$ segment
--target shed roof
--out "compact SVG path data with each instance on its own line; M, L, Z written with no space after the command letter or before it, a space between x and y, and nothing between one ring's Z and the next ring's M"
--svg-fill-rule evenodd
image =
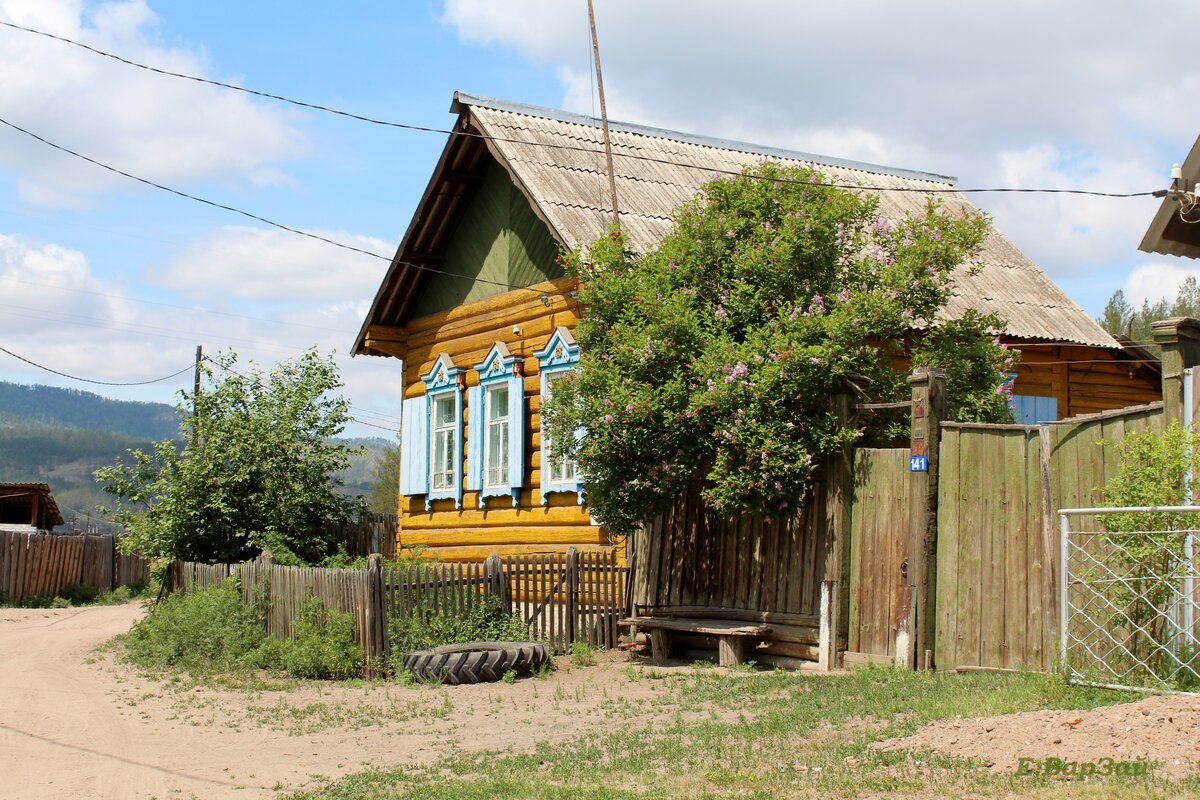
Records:
M0 482L0 522L27 523L33 518L33 499L38 497L38 519L37 526L48 530L55 526L64 524L64 520L54 499L49 485L44 483L8 482Z
M364 342L368 325L403 326L425 266L435 262L442 238L450 233L455 210L469 197L463 175L489 155L503 165L557 240L572 250L591 242L607 231L612 215L607 186L602 134L596 118L459 92L450 107L460 118L363 326L353 352L374 353ZM859 186L880 197L879 213L894 220L923 210L928 190L937 190L946 210L953 212L974 208L961 193L954 192L955 178L625 123L609 121L622 229L629 247L641 251L652 249L671 231L673 210L692 197L714 173L739 172L744 166L768 160L818 170L831 181ZM999 232L990 232L975 263L981 268L973 275L962 267L945 314L955 318L971 308L1005 318L1010 336L1034 340L1070 342L1118 349L1119 344Z
M1163 200L1139 246L1141 251L1192 258L1200 258L1200 223L1200 211L1194 211L1185 218L1182 213L1179 197L1167 196ZM1200 136L1182 164L1182 190L1190 191L1200 184Z

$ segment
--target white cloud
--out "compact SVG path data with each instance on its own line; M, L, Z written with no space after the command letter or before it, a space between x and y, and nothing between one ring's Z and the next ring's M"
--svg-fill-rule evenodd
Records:
M277 165L305 154L307 141L296 128L297 114L272 108L233 91L149 73L44 37L5 28L0 31L0 104L5 119L47 139L135 175L166 184L206 181L276 185L287 181ZM72 39L160 68L188 74L213 77L202 53L165 45L156 39L157 18L143 0L89 4L73 0L0 0L0 19ZM135 182L81 162L9 129L0 130L0 168L15 172L22 198L31 204L82 207L101 191L141 191Z
M1145 302L1155 303L1164 299L1173 302L1184 279L1191 277L1200 279L1200 264L1173 259L1144 264L1134 269L1128 276L1123 287L1127 300L1137 308Z
M204 238L191 242L162 270L149 277L155 284L200 298L209 303L220 303L231 297L268 303L291 303L298 301L341 303L373 297L387 267L387 261L344 249L281 230L227 226ZM313 234L384 256L390 256L395 246L377 238L338 231L316 230Z

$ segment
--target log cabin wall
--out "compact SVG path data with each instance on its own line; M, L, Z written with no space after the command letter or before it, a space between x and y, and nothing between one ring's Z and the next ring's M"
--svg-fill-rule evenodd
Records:
M1162 399L1160 378L1151 367L1140 361L1121 357L1121 352L1098 347L1056 344L1034 344L1009 339L1006 344L1022 353L1013 388L1015 395L1054 398L1057 404L1056 419L1156 402Z
M526 422L524 436L525 460L517 507L504 497L489 498L485 508L479 508L477 491L464 490L462 507L457 510L453 499L436 499L428 511L424 495L400 496L399 535L401 548L428 547L427 553L447 561L482 560L492 553L505 554L564 552L571 546L579 550L597 550L612 546L604 533L593 521L574 493L553 493L543 506L540 491L541 406L538 361L533 353L545 346L557 327L575 328L580 315L573 295L576 285L572 279L563 278L469 303L411 321L405 329L404 398L418 397L425 391L421 376L428 373L438 356L445 353L464 374L466 388L479 384L473 367L483 361L495 343L503 342L522 365ZM473 408L465 405L462 433L466 437Z

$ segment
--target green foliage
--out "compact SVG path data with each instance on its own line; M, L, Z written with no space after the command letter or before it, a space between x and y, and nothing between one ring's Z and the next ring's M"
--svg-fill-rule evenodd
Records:
M456 613L444 603L437 609L428 606L414 609L410 615L397 615L389 619L388 632L394 668L397 672L402 670L402 658L405 653L443 645L480 641L523 641L529 638L528 628L519 617L508 612L497 597L491 596L469 598L464 596L459 608L465 607L468 601L473 601L467 611Z
M387 514L398 514L400 458L399 444L393 443L381 452L374 466L370 483L369 504L371 510L376 513Z
M1151 326L1153 322L1173 317L1200 317L1200 286L1195 276L1188 276L1180 287L1174 300L1170 302L1165 298L1154 303L1144 299L1141 308L1135 308L1127 299L1122 289L1112 295L1097 322L1110 334L1127 337L1140 344L1147 345L1157 351L1157 346L1152 344Z
M1127 643L1133 653L1146 662L1155 674L1171 683L1183 678L1189 686L1195 678L1159 648L1170 647L1175 636L1165 616L1180 591L1179 567L1183 562L1184 545L1188 530L1200 527L1200 514L1168 512L1142 513L1132 512L1099 516L1113 546L1105 553L1107 567L1126 579L1112 584L1107 594L1115 606L1106 627L1116 630L1127 628L1126 618L1133 624ZM1165 430L1128 433L1116 446L1121 459L1116 475L1103 487L1106 506L1171 506L1184 505L1188 490L1196 484L1193 476L1200 474L1200 433L1190 432L1173 419ZM1181 660L1200 670L1200 658L1194 653L1180 653Z
M514 670L510 669L504 673L501 679L505 684L514 684L518 677L518 673Z
M329 394L342 385L332 360L310 351L296 361L282 362L265 375L256 368L238 369L235 354L218 356L219 379L206 369L207 386L195 400L197 415L182 415L181 437L186 443L180 452L173 441L159 441L149 453L135 449L114 465L97 471L96 478L117 501L116 516L129 532L122 549L165 561L235 562L248 559L264 549L271 549L278 564L315 563L334 550L332 526L348 520L363 507L360 501L338 495L340 480L333 475L349 465L350 449L333 439L349 421L349 401Z
M586 642L572 642L569 649L570 660L574 666L579 667L593 666L596 662L594 648Z
M255 618L254 610L243 603L240 589L234 580L227 580L222 585L185 594L172 594L151 608L145 617L134 625L125 639L127 655L134 663L147 668L176 668L195 673L234 671L245 667L266 637L263 628Z
M353 614L327 609L320 600L309 599L302 606L299 618L293 624L293 640L282 643L281 662L285 670L295 677L319 679L343 679L352 677L361 671L363 663L363 651L356 641Z
M933 203L896 225L877 215L877 199L821 186L819 173L763 165L749 177L714 180L676 213L674 230L655 251L639 256L627 252L618 233L599 239L580 257L565 255L567 270L581 280L583 317L576 333L582 352L579 372L548 405L545 418L553 439L572 449L584 474L591 512L616 534L626 534L667 506L692 478L704 479L706 500L721 512L785 513L803 497L810 474L827 455L857 439L861 432L840 427L831 410L829 395L844 391L851 376L866 376L872 395L889 400L907 396L904 375L892 369L911 340L915 364L948 359L953 406L967 418L997 419L1006 413L1005 398L996 392L1010 355L992 340L1002 321L993 316L970 315L958 323L942 323L936 317L951 295L953 270L975 254L989 225L981 214L950 216ZM581 441L570 434L585 428Z

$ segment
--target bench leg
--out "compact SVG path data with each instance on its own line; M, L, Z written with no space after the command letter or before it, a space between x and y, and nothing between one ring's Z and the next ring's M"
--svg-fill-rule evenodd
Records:
M720 636L718 641L719 665L723 667L733 667L742 664L744 653L744 639L739 636Z
M665 665L671 656L673 644L672 639L672 633L670 630L655 628L650 630L650 638L652 650L652 662L656 665Z

